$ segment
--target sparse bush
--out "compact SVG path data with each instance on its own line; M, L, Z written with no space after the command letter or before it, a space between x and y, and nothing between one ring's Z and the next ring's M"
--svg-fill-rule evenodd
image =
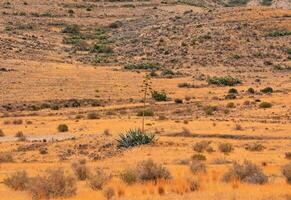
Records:
M23 120L21 119L15 119L15 121L14 119L12 123L15 125L19 125L23 123Z
M91 112L87 114L87 119L99 119L100 118L97 113L93 112Z
M48 153L48 149L46 147L42 147L39 149L39 153L43 155Z
M267 183L268 179L268 178L262 171L259 167L249 161L244 161L244 163L242 164L234 163L232 168L228 169L230 170L224 174L223 180L227 182L234 180L239 180L246 183L257 184L263 184Z
M143 181L155 181L159 179L170 179L171 177L171 175L167 168L166 168L163 166L155 163L151 160L145 160L147 161L143 161L138 164L137 169L138 180Z
M226 106L228 108L235 108L235 104L233 102L229 102Z
M155 135L151 134L147 134L141 131L143 130L139 129L131 129L125 134L121 134L119 135L119 139L117 139L118 145L119 148L123 148L121 147L128 148L133 147L135 146L148 144L153 143L156 139Z
M128 64L124 66L124 69L129 70L149 70L153 71L154 70L158 70L160 69L160 65L156 63L140 63L136 64Z
M259 105L260 108L271 108L272 106L272 104L268 102L261 102Z
M286 165L282 167L282 172L283 176L285 176L287 183L291 184L291 163L287 164Z
M265 148L262 144L258 143L254 143L252 144L248 144L245 148L246 150L253 151L261 151Z
M145 109L147 110L142 110L138 111L137 116L154 116L154 111L150 109Z
M107 54L111 54L113 53L113 49L107 45L105 44L103 44L95 43L91 49L91 52L102 53Z
M80 34L80 28L77 24L73 24L71 25L67 25L62 31L62 33L66 33L75 35Z
M285 30L277 30L275 31L274 31L267 33L267 36L272 37L278 37L291 35L291 31Z
M238 130L243 130L242 126L239 124L235 124L234 129L235 130L240 131Z
M219 150L224 153L231 153L229 152L233 151L233 147L232 144L228 143L223 143L219 144Z
M233 88L229 89L228 93L233 94L237 94L238 93L237 89Z
M104 197L108 200L112 199L113 196L114 198L115 193L114 189L112 187L108 187L103 189L103 193Z
M60 126L59 124L57 128L59 132L67 132L69 129L67 125L65 124L60 124Z
M205 106L204 109L205 114L208 115L214 115L212 114L216 111L218 111L218 107L216 106L212 106L208 105L210 106Z
M0 137L4 137L5 135L2 129L0 129Z
M269 87L267 87L263 89L262 88L261 92L266 93L273 93L273 88Z
M15 137L19 138L24 137L25 137L22 131L18 131L15 135Z
M190 169L193 174L204 173L206 173L207 169L205 164L201 162L197 161L193 162L192 162L190 166Z
M166 101L167 99L167 93L166 95L165 91L153 91L152 94L152 98L157 101Z
M89 168L87 167L86 162L85 160L80 160L77 162L73 162L71 166L74 173L78 180L84 180L88 178L90 174Z
M27 175L26 171L18 171L16 172L10 176L4 179L3 183L7 186L13 189L14 190L19 191L23 191L27 189L29 181L29 177Z
M193 150L197 152L201 153L205 151L210 147L211 141L201 141L196 143L195 143L193 147Z
M197 161L206 161L206 156L205 156L202 154L194 154L193 156L192 154L192 158L191 156L192 160Z
M226 99L236 99L236 95L232 93L230 93L226 95L225 98Z
M285 154L285 158L291 160L291 152L286 152Z
M1 152L0 155L0 163L2 163L13 162L13 158L11 153L5 152Z
M241 80L238 79L230 76L221 77L217 77L215 76L213 77L212 77L208 79L208 83L211 84L223 86L233 86L241 83Z
M63 169L56 169L54 170L48 170L46 176L41 177L39 176L32 178L32 179L29 184L29 191L32 193L33 199L40 199L44 198L47 199L51 198L68 197L74 196L76 193L77 188L76 187L76 179L75 179L71 176L65 176Z
M105 184L109 181L111 177L107 174L106 175L105 171L99 168L98 167L95 171L95 173L91 175L88 179L89 187L90 185L91 189L96 190L101 190Z
M197 191L200 187L199 181L194 179L190 179L189 181L188 179L189 186L189 190L192 192Z
M133 184L138 181L138 178L136 170L132 169L128 169L124 171L123 171L120 176L122 180L126 183L130 185Z

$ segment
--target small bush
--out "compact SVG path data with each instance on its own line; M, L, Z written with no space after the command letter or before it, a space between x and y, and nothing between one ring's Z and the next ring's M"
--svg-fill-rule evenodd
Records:
M259 105L260 108L271 108L272 106L272 104L268 102L261 102Z
M179 98L175 99L175 103L178 104L182 104L183 102L183 100L181 99L177 99Z
M3 183L7 186L13 189L13 190L22 191L26 190L28 186L29 180L29 179L27 175L26 171L18 171L16 172L10 176L4 179Z
M194 179L191 179L188 181L189 185L189 190L192 192L197 191L200 187L199 181Z
M128 64L124 66L124 69L129 70L149 70L153 71L154 70L158 70L160 69L160 65L159 64L151 63L139 63L137 64Z
M246 150L253 151L261 151L266 148L261 144L259 143L254 143L252 144L248 144L245 148Z
M228 108L235 108L235 104L233 102L229 102L226 106Z
M262 171L259 167L249 161L244 161L244 163L242 164L234 163L232 168L228 169L230 170L224 174L223 180L227 182L234 180L239 180L246 183L257 184L263 184L267 183L268 179L268 178Z
M267 36L272 37L278 37L291 35L291 31L285 30L277 30L275 31L269 32L267 35Z
M21 119L15 119L15 121L14 119L12 123L15 125L19 125L23 123L23 120Z
M211 84L222 86L233 86L241 83L241 80L238 79L230 76L221 77L217 77L215 76L213 77L212 77L208 79L208 83Z
M194 154L193 156L192 154L192 158L191 156L192 160L197 161L206 161L206 156L205 156L202 154Z
M103 169L97 168L94 174L89 177L88 179L89 187L90 185L91 189L96 190L101 190L105 184L109 181L111 177L102 170Z
M69 129L67 125L65 124L60 124L60 126L59 124L57 128L59 132L68 132Z
M236 94L230 93L226 95L225 98L226 99L236 99Z
M132 169L128 169L124 171L123 171L120 176L123 181L129 185L133 184L138 181L138 178L136 170Z
M150 109L145 109L147 110L142 110L138 111L137 116L154 116L154 111Z
M192 162L190 166L190 169L192 173L196 175L196 174L201 173L206 173L207 169L205 164L201 162L199 162L195 161L197 162Z
M18 131L15 135L15 137L19 138L24 137L25 137L22 131Z
M32 178L32 179L29 185L29 191L32 193L33 199L43 199L41 198L47 199L51 198L68 197L74 196L76 193L77 188L76 187L76 179L70 176L65 176L64 171L61 169L56 169L54 170L48 170L46 176L41 177L39 176Z
M100 118L98 114L94 112L91 112L87 114L87 119L99 119Z
M143 132L139 129L131 129L125 134L121 134L119 135L119 139L117 139L119 149L120 148L128 148L136 146L141 145L149 144L155 141L156 139L155 135L151 134L147 134Z
M108 187L103 189L103 193L104 197L108 200L112 199L114 197L115 193L114 189L112 187Z
M232 144L228 143L223 143L219 144L219 150L224 153L231 153L229 152L233 151L233 147Z
M273 93L273 88L269 87L267 87L263 89L262 88L261 92L266 93Z
M218 107L216 106L206 106L203 108L206 115L214 115L212 114L216 111L218 111Z
M255 92L256 91L252 88L248 88L247 92L251 94L254 94Z
M89 169L86 165L86 161L84 160L80 160L80 161L72 163L72 165L71 166L74 173L78 180L84 180L88 178L90 173Z
M155 163L151 160L145 160L147 161L143 161L138 164L137 169L138 180L143 181L155 181L159 179L170 179L171 177L171 175L167 168L166 168L161 165Z
M286 152L285 154L285 158L291 160L291 152Z
M4 137L5 135L2 129L0 129L0 137Z
M166 101L167 99L167 93L166 95L165 91L153 91L152 94L152 98L157 101Z
M233 88L229 89L228 93L233 94L238 94L238 93L237 89Z
M80 34L80 28L77 24L73 24L71 25L67 25L62 31L62 33L66 33L75 35Z
M207 150L210 146L211 142L209 141L202 141L195 143L193 147L193 150L197 152L201 153Z
M286 179L287 183L291 184L291 163L288 164L282 167L282 173L283 175Z

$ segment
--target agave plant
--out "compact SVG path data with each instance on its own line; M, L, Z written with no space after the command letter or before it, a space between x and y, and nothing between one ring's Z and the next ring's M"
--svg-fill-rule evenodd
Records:
M119 139L117 139L118 145L119 148L125 147L123 148L129 148L135 146L147 144L154 142L156 139L155 135L151 134L147 134L145 133L140 129L131 129L125 134L121 134L119 135Z

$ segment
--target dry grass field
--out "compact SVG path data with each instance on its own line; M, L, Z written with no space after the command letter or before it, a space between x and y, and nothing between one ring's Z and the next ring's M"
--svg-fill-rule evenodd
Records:
M58 199L79 200L113 199L118 200L261 200L291 200L291 0L220 0L173 0L169 1L147 0L51 0L47 1L27 0L0 0L0 200ZM145 88L148 93L144 99ZM144 86L146 81L151 87Z

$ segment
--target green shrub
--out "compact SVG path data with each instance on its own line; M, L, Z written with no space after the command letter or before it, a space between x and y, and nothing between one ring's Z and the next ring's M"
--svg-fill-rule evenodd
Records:
M233 180L239 180L246 183L255 184L264 184L268 182L268 178L262 171L259 167L249 161L244 161L244 163L242 164L234 163L232 167L233 168L228 169L230 170L224 174L223 180L227 182L229 182Z
M212 77L208 79L208 83L211 84L223 86L233 86L241 83L241 80L238 79L230 76L219 77L213 76L215 77Z
M252 88L248 88L247 92L248 90L248 93L253 94L255 93L255 90Z
M160 65L156 63L139 63L135 64L128 64L124 66L124 69L129 70L149 70L153 71L154 70L158 70L160 69Z
M69 129L67 125L65 124L60 124L60 126L59 124L57 128L59 132L67 132Z
M95 43L91 49L91 52L98 53L111 54L113 53L113 49L110 47L104 44Z
M272 5L272 0L262 0L261 3L261 5L268 6Z
M175 103L178 104L182 104L183 102L183 100L178 98L176 100L175 98Z
M229 89L228 93L233 94L237 94L238 93L237 89L233 88Z
M209 115L213 115L214 112L218 111L218 107L216 106L212 106L208 105L210 106L205 106L204 109L205 114Z
M131 129L125 134L121 134L119 135L119 139L117 139L118 144L118 148L128 148L140 145L143 145L153 143L156 139L155 135L151 134L147 134L143 132L139 129Z
M157 101L166 101L167 99L167 93L166 95L165 91L153 91L152 94L151 93L153 99Z
M273 88L269 87L267 87L263 89L262 88L261 92L266 93L273 93Z
M272 104L268 102L261 102L259 105L260 108L271 108L272 106Z
M267 34L267 36L272 37L276 37L287 36L291 35L291 31L287 30L278 30L270 32Z

